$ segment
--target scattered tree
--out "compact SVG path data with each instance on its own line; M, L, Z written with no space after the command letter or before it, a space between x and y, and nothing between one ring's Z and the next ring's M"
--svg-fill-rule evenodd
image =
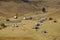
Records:
M44 6L42 9L42 13L43 11L45 14L46 10Z

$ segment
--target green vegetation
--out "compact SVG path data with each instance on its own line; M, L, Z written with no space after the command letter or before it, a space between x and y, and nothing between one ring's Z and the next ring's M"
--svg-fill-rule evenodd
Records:
M46 10L44 6L42 9L42 13L43 11L45 14Z
M0 24L1 28L5 28L7 26L3 23Z

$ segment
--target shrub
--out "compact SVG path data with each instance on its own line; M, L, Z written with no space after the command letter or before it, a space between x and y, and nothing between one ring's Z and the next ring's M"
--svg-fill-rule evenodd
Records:
M24 2L28 2L28 0L21 0Z
M11 21L8 19L6 19L6 21Z
M43 6L42 11L43 12L44 12L45 14L46 10Z
M3 23L1 23L1 27L4 28L7 26Z

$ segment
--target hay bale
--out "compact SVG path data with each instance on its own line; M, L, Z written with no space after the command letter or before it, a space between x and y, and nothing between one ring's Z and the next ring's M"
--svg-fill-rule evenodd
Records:
M41 23L36 23L34 27L33 28L34 30L35 28L37 32L38 31L40 24Z
M40 26L40 23L36 23L36 26Z
M53 18L49 18L49 20L53 20Z
M14 19L17 19L19 17L15 16L14 15Z
M58 21L56 20L51 20L56 23Z
M24 17L23 20L32 20L34 18L30 17Z
M6 21L10 21L10 19L6 19Z
M47 33L47 31L46 30L42 30L41 33Z

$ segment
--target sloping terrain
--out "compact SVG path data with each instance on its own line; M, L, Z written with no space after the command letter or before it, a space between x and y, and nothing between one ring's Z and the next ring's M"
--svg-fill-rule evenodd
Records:
M40 1L42 2L36 1L38 2L34 1L30 2L26 3L27 2L23 2L19 1L21 2L8 1L9 2L0 1L0 17L1 15L4 16L9 15L10 16L10 17L16 14L17 12L20 16L20 14L24 15L22 14L34 13L40 11L41 11L42 7L46 7L48 10L50 6L50 8L58 8L59 6L59 0L55 1L50 0L52 1ZM10 15L8 14L12 14Z
M31 1L27 3L25 2L20 1L22 0L18 0L21 2L17 2L13 0L12 2L12 0L8 1L3 1L5 0L1 1L0 2L0 23L4 23L8 26L5 28L0 30L0 40L60 40L60 0L43 0L39 2L40 1ZM51 17L57 20L57 22L56 23L47 19L45 22L41 23L41 27L40 25L38 31L34 30L36 29L31 29L35 26L36 22L37 24L39 20L38 19L42 17L46 17L47 18ZM26 17L31 16L32 16L34 20L22 20L24 16L25 17L26 16ZM43 7L45 7L47 12L45 13L44 13L41 11ZM20 26L15 28L11 26L14 24L18 24ZM7 22L5 21L7 17L8 18L13 22ZM15 15L18 14L18 19L14 19L13 16ZM46 30L48 32L46 33L41 33L42 30Z

